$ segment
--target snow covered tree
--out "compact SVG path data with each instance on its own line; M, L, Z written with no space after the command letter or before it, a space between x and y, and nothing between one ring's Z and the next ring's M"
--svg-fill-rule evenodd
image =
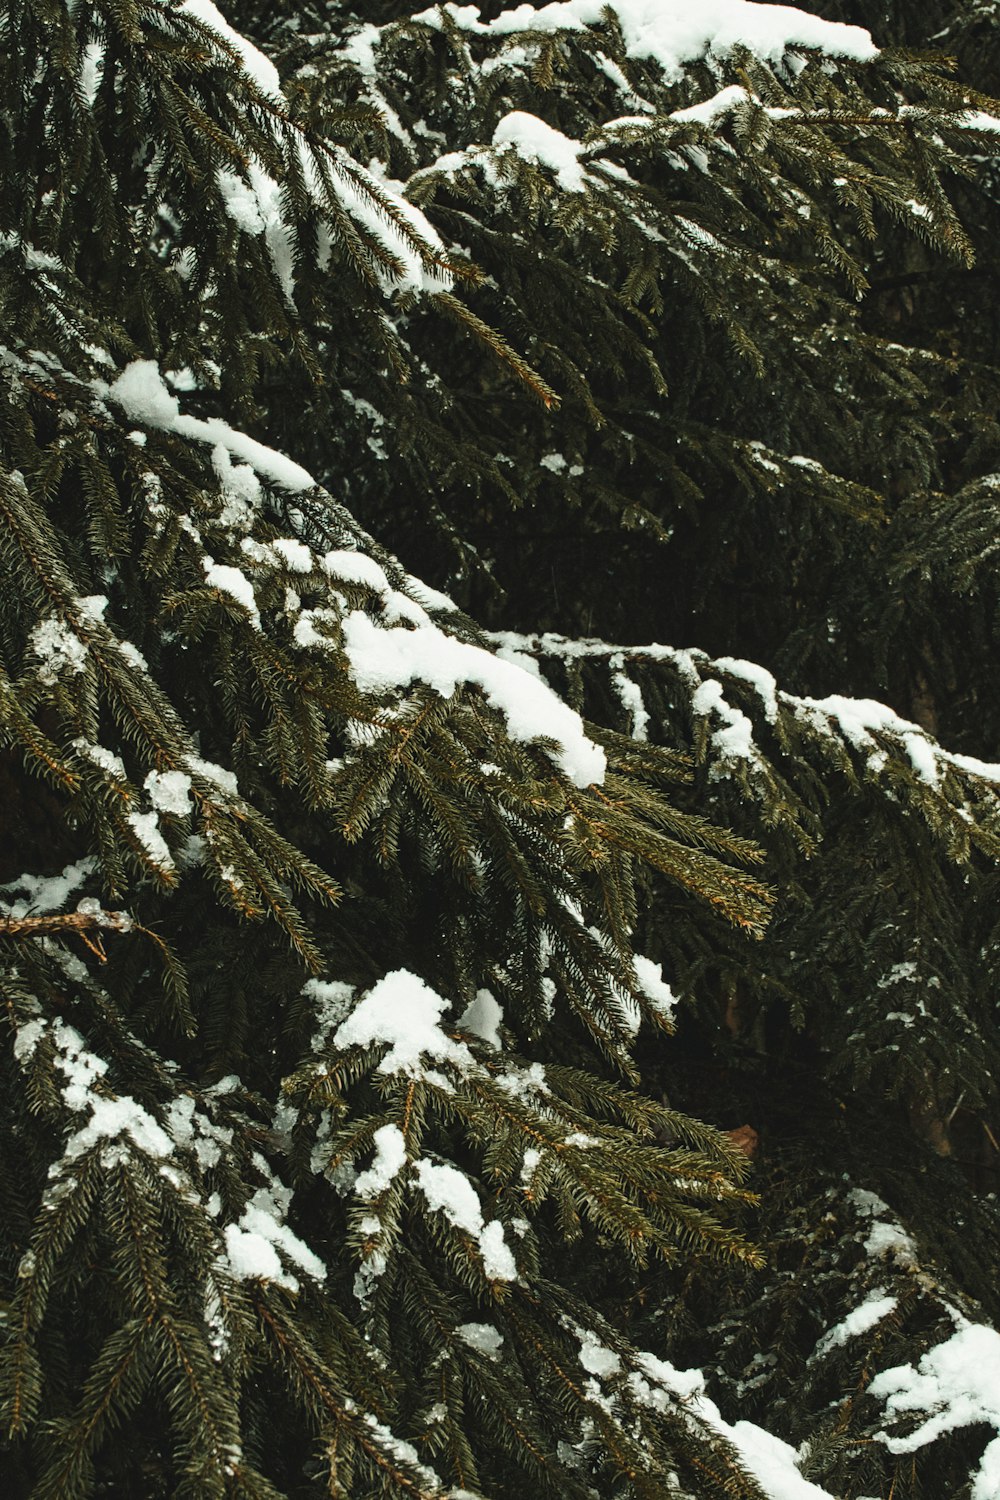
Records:
M967 280L941 299L932 277L990 254L992 105L935 59L879 49L853 22L737 0L566 0L539 8L231 4L224 18L209 0L4 0L0 291L4 304L0 611L2 1098L3 1479L13 1497L296 1496L736 1496L744 1500L1000 1493L1000 1340L972 1299L996 1316L994 1186L999 768L988 662L998 616L991 564L998 375L987 309L968 351L958 339ZM993 15L963 6L954 46Z

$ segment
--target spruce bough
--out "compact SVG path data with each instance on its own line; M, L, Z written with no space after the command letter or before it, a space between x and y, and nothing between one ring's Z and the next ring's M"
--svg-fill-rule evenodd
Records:
M820 1496L926 1476L983 1500L992 1459L937 1446L910 1413L946 1400L949 1351L988 1365L996 1336L962 1294L983 1288L962 1266L935 1280L861 1149L837 1177L827 1102L871 1080L900 1132L895 1161L944 1159L958 1110L989 1112L993 1041L982 995L953 985L973 944L989 948L977 903L997 851L996 768L941 748L930 722L875 700L863 633L841 653L818 618L846 619L891 519L890 577L903 579L916 502L867 455L864 408L913 437L928 480L943 429L975 418L947 409L948 355L860 325L852 299L915 229L932 254L970 263L975 247L946 190L996 139L988 102L929 62L877 50L864 32L787 9L720 0L696 25L679 6L568 4L485 13L449 6L412 17L187 4L4 6L0 266L4 319L0 535L0 754L7 832L1 853L3 1473L12 1496L497 1496ZM732 1109L757 1054L811 1073L823 1151L783 1142L758 1217ZM631 645L605 644L624 618L594 587L601 549L668 550L677 538L677 596L660 611L635 571ZM746 609L732 594L762 538L800 603L796 637L773 589ZM697 600L711 652L646 645ZM578 557L577 589L563 603L538 572L561 534ZM894 1026L880 991L936 989L952 1002ZM919 651L898 666L894 703L914 702L928 668ZM866 1368L855 1398L835 1403L861 1337ZM834 591L820 604L797 584L813 558ZM793 1259L819 1290L805 1313L785 1273ZM852 941L867 944L854 986L835 977ZM404 570L427 564L464 606ZM896 895L898 871L917 872L917 899ZM862 851L874 874L844 900ZM796 378L776 400L780 350ZM751 647L789 680L742 659ZM836 398L837 431L816 418Z

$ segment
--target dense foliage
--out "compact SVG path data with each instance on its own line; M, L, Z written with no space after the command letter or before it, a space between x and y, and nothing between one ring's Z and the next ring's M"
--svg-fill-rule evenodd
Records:
M0 296L3 312L0 484L0 992L3 998L0 1272L4 1495L50 1497L568 1496L798 1500L1000 1496L1000 1335L996 1334L997 1021L1000 726L991 670L1000 617L993 565L1000 452L994 104L986 97L1000 26L993 4L828 4L820 16L738 0L568 0L545 7L235 2L221 15L208 0L6 0L0 7Z

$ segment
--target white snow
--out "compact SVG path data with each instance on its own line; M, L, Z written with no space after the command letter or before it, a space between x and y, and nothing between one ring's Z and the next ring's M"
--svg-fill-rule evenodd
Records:
M554 758L562 771L579 787L602 781L607 767L604 752L585 736L580 715L562 702L548 686L511 662L504 661L484 649L449 637L431 623L411 629L405 627L381 628L363 611L352 611L343 621L344 645L356 683L362 691L375 694L401 689L418 680L428 683L443 697L450 698L461 683L479 686L491 704L504 714L511 737L528 742L544 737L557 742Z
M45 685L54 686L64 673L72 676L81 674L86 670L87 648L70 626L55 615L42 619L33 629L29 638L29 645L38 658L38 676Z
M797 1465L795 1450L787 1443L752 1423L743 1420L731 1424L722 1416L716 1404L706 1395L704 1374L699 1370L681 1371L650 1353L642 1353L636 1361L637 1368L628 1376L628 1385L637 1400L658 1410L681 1407L706 1422L737 1448L741 1460L771 1500L834 1500L830 1493L804 1478Z
M585 190L585 174L579 158L584 148L580 142L572 140L534 115L523 111L512 111L500 120L494 132L492 144L496 147L511 146L523 160L548 167L555 172L560 187L569 192L581 192Z
M246 610L255 629L260 629L260 617L252 584L243 571L235 566L215 563L211 557L205 556L203 560L203 566L208 586L228 595Z
M180 1093L172 1100L166 1112L166 1129L176 1146L192 1151L202 1169L213 1167L221 1160L224 1151L231 1146L233 1134L231 1129L217 1125L206 1112L198 1107L195 1100L190 1094Z
M725 700L721 684L702 675L716 670L749 683L759 696L767 720L775 723L780 707L788 710L815 730L840 737L854 748L865 752L869 771L879 773L888 762L874 735L883 734L899 744L918 777L931 787L939 787L942 769L947 767L1000 785L1000 765L944 749L919 725L903 718L882 702L834 694L822 699L803 697L778 689L771 673L756 663L728 657L712 658L697 649L682 650L657 643L626 648L630 659L671 662L691 692L692 709L702 717L716 712L725 722L711 737L723 760L758 759L749 718ZM488 634L500 656L529 670L540 671L534 653L567 661L605 657L613 671L624 658L623 648L598 639L570 639L551 632L531 636L507 631Z
M997 1434L984 1451L972 1485L971 1500L995 1500L1000 1491L1000 1335L995 1329L958 1318L958 1326L952 1336L923 1355L917 1365L896 1366L875 1376L868 1388L868 1394L884 1403L887 1418L918 1412L928 1414L916 1430L898 1438L883 1431L876 1436L895 1454L911 1453L955 1429L982 1424L992 1427Z
M600 1343L596 1334L590 1329L579 1327L575 1330L580 1342L580 1364L587 1372L602 1379L614 1378L622 1372L622 1362L620 1356Z
M496 1360L499 1356L504 1341L503 1336L496 1328L488 1324L471 1322L456 1327L455 1332L468 1346L488 1359Z
M285 568L289 571L306 575L312 571L313 561L311 550L307 545L294 538L279 538L272 541L269 545L272 551L279 557Z
M127 815L127 821L152 863L164 870L173 870L174 863L167 844L160 831L156 811L132 812Z
M499 1028L503 1018L503 1012L499 1003L488 989L480 988L476 995L459 1018L457 1024L459 1028L476 1036L498 1051L502 1046Z
M712 732L711 743L723 760L753 759L756 755L751 721L743 712L726 701L721 683L713 679L707 679L696 689L691 699L692 710L697 716L707 717L713 714L723 721L722 727Z
M478 1241L484 1272L488 1279L498 1281L511 1281L517 1278L516 1262L505 1240L503 1223L498 1219L484 1224L478 1196L469 1179L455 1167L447 1163L434 1163L422 1158L414 1167L414 1176L431 1209L442 1211L453 1225Z
M105 47L102 42L90 41L84 49L81 60L79 78L79 86L87 107L92 109L99 89L104 69Z
M407 575L404 581L407 589L416 596L426 609L442 612L457 612L457 607L454 602L449 596L430 586L412 575Z
M632 720L630 733L632 738L640 742L646 742L648 738L648 726L650 718L645 706L640 687L624 672L624 654L618 653L610 659L609 665L612 670L611 683L623 706L630 715Z
M63 1162L73 1161L101 1141L114 1141L126 1134L134 1145L148 1156L162 1158L169 1156L173 1149L172 1143L163 1129L148 1112L131 1097L106 1098L92 1095L88 1100L91 1112L87 1123L70 1137L64 1149ZM69 1097L69 1089L64 1096Z
M600 24L605 8L614 9L620 23L628 56L656 60L671 81L680 78L685 64L711 55L722 56L742 46L764 60L776 65L790 47L813 48L835 56L866 62L879 55L869 33L858 26L826 21L796 8L737 0L643 0L598 0L559 0L536 9L527 3L511 8L489 23L481 22L477 8L450 3L441 7L456 26L475 33L498 35L524 31L553 32ZM436 7L413 18L438 28L442 23Z
M220 483L224 504L219 514L219 523L241 533L247 533L251 528L254 519L261 506L263 495L260 481L250 464L233 464L228 449L220 443L215 445L212 452L212 464Z
M7 917L18 920L30 914L45 915L59 911L67 902L71 895L97 870L97 859L92 855L67 866L55 876L41 876L25 873L0 888L4 892L24 891L24 898L10 903L0 902L0 908Z
M670 987L662 978L662 966L639 954L633 954L633 963L641 991L656 1011L670 1020L677 1006L677 1000Z
M378 178L342 153L330 162L336 194L344 207L397 263L395 269L385 268L379 271L379 278L384 292L405 291L433 294L448 290L453 284L453 275L444 266L428 262L428 255L444 256L444 245L437 231L422 212L402 195L401 185ZM321 201L316 188L313 193Z
M150 360L136 360L127 365L111 385L99 380L92 382L96 395L108 397L122 407L128 419L211 445L214 450L220 445L230 456L247 462L259 476L283 488L296 492L316 488L316 482L308 472L290 459L239 431L217 418L201 419L181 414L177 399L168 389L156 363Z
M230 1224L223 1230L229 1268L234 1277L239 1280L257 1279L274 1281L280 1284L285 1280L285 1274L280 1260L273 1245L266 1237L254 1232L245 1230L234 1224Z
M156 362L151 360L135 360L129 363L109 388L108 393L123 409L129 420L171 431L180 415L180 404L177 398L166 386Z
M257 193L249 182L231 172L220 169L215 177L222 196L225 208L229 215L243 231L256 236L264 233L265 223Z
M843 697L835 694L822 699L802 698L791 701L824 714L835 720L844 738L857 750L877 751L876 733L889 734L900 741L917 775L933 787L940 779L937 762L940 753L932 740L919 726L901 718L889 707L875 700Z
M108 1163L120 1161L130 1148L119 1144L125 1136L134 1148L153 1159L163 1161L172 1155L174 1147L170 1138L150 1113L131 1096L112 1096L94 1091L97 1085L104 1086L109 1064L88 1049L82 1036L75 1028L61 1021L52 1023L36 1021L21 1029L16 1055L21 1062L30 1058L43 1034L48 1033L55 1044L55 1064L66 1079L61 1091L64 1103L72 1113L87 1116L86 1121L68 1136L61 1157L49 1167L49 1181L55 1183L64 1177L66 1167L97 1146L102 1145L102 1159Z
M314 1002L316 1010L317 1028L313 1036L311 1045L314 1052L322 1051L330 1033L347 1017L355 992L354 986L342 981L313 978L305 983L301 993Z
M340 549L326 552L320 561L321 568L329 575L343 581L368 587L381 594L390 592L390 584L383 568L368 554L352 550Z
M729 112L739 104L747 102L750 96L745 88L739 85L730 85L725 87L710 98L688 107L671 112L670 118L680 123L694 122L711 126L721 116Z
M751 685L761 699L768 722L773 723L777 720L778 712L777 684L773 674L765 668L748 660L729 657L715 658L713 664L715 668Z
M818 1340L811 1358L820 1358L832 1350L843 1345L852 1339L866 1332L895 1310L898 1305L898 1298L884 1294L879 1288L868 1294L864 1301L851 1310L842 1321L830 1329Z
M958 117L956 122L965 128L992 133L1000 133L1000 118L979 110L968 110Z
M127 781L127 772L123 761L120 756L104 747L81 738L72 741L73 748L93 765L119 781Z
M180 817L186 816L191 810L191 778L185 773L177 770L162 772L151 770L145 778L144 785L152 805L156 811Z
M88 621L94 623L101 622L110 602L105 594L77 596L75 602L81 613Z
M889 1207L878 1195L866 1189L854 1188L848 1196L848 1202L862 1218L870 1220L871 1224L864 1247L869 1256L876 1259L891 1254L900 1265L915 1267L917 1263L916 1247L912 1239L893 1216Z
M284 102L278 73L272 62L255 46L231 26L211 0L184 0L178 8L179 13L191 16L202 22L219 36L237 56L244 70L250 77L260 92L275 102Z
M354 1185L354 1192L363 1199L368 1200L376 1198L386 1191L405 1164L407 1155L405 1139L398 1125L390 1123L375 1131L373 1138L376 1153L371 1167L359 1174Z
M235 773L212 762L207 761L196 755L188 754L184 758L189 770L200 776L229 797L236 797L238 793L238 782Z
M419 1077L424 1073L422 1059L449 1063L462 1072L473 1072L477 1066L466 1044L453 1040L441 1029L440 1020L449 1003L417 976L406 970L395 970L383 977L361 1000L349 1016L339 1026L333 1038L335 1046L344 1049L354 1046L369 1046L376 1042L389 1044L389 1049L380 1062L377 1071Z

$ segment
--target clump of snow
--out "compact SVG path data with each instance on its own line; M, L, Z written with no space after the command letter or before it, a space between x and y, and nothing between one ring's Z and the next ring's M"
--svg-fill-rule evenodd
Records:
M182 0L178 13L189 15L200 21L225 42L238 58L244 70L250 77L260 92L275 102L283 102L283 97L278 72L271 61L245 37L233 28L211 0Z
M341 981L331 981L312 978L303 985L302 994L311 1000L315 1006L317 1025L311 1043L313 1052L321 1052L331 1032L348 1016L356 989L348 983Z
M313 562L311 550L306 544L294 538L279 538L272 541L269 545L273 553L277 555L286 569L291 572L306 574L312 572Z
M482 648L450 637L430 623L411 629L404 627L381 628L362 610L348 613L343 622L344 646L355 682L362 691L374 694L405 688L415 681L424 681L445 698L451 697L461 683L479 686L491 704L504 714L509 732L517 740L552 739L558 746L553 759L576 785L583 787L603 780L607 768L604 752L584 735L581 717L539 679Z
M119 781L124 781L128 778L125 766L120 756L104 747L79 737L72 741L73 748L93 765Z
M256 629L260 629L260 617L252 584L242 570L231 565L218 564L210 557L206 556L202 559L207 585L228 595L245 609Z
M456 1335L471 1348L491 1361L498 1360L504 1342L503 1335L494 1327L488 1324L471 1322L455 1327Z
M544 1064L536 1062L520 1068L511 1067L501 1074L497 1074L494 1080L496 1086L513 1097L536 1103L539 1096L543 1096L551 1092L545 1077Z
M662 964L656 963L640 954L634 954L633 962L640 989L655 1011L671 1020L677 1005L677 1000L668 984L662 978Z
M124 409L128 420L170 430L180 415L180 405L177 397L170 392L162 378L158 365L152 360L133 360L108 388L108 396Z
M610 658L609 664L612 670L611 683L623 706L631 717L631 737L639 742L646 742L648 738L648 728L650 716L646 709L639 685L626 675L624 668L624 658L621 652Z
M298 1291L298 1279L287 1270L276 1252L281 1251L286 1259L318 1283L326 1279L326 1269L319 1257L289 1228L284 1219L291 1196L291 1192L272 1177L269 1186L256 1190L237 1223L226 1226L224 1236L228 1268L236 1280L252 1279L271 1280L291 1291Z
M878 1195L866 1189L854 1188L848 1196L848 1202L861 1217L872 1221L872 1226L867 1236L864 1249L870 1257L893 1256L901 1265L915 1267L917 1263L916 1247L912 1239L893 1216L889 1207Z
M508 9L489 23L483 23L476 8L448 3L441 8L456 27L482 34L503 35L513 32L575 30L601 23L605 9L613 9L619 21L629 57L654 59L672 82L680 78L686 64L710 56L723 56L742 46L771 64L779 63L789 48L808 48L859 61L869 61L879 55L869 33L860 27L825 20L790 6L750 3L746 0L702 0L695 6L688 0L613 0L609 7L606 0L559 0L536 9L527 3ZM442 23L436 7L413 18L438 28Z
M45 685L54 686L64 674L71 676L82 674L86 669L87 649L84 643L66 622L54 615L41 620L33 629L29 638L29 646L38 659L38 676Z
M79 88L88 108L93 108L100 85L104 69L105 48L103 43L91 40L84 49L81 59L79 77Z
M145 852L153 864L164 870L172 870L174 866L173 858L160 830L156 811L132 812L127 815L127 820Z
M867 1295L864 1301L850 1311L842 1321L828 1330L818 1341L811 1357L819 1358L866 1332L894 1311L898 1305L898 1298L885 1294L878 1288Z
M808 698L795 700L805 707L826 715L834 720L843 736L854 748L870 752L868 760L874 759L878 749L875 734L889 734L900 741L917 776L933 787L941 780L937 762L939 752L933 741L920 727L899 717L892 709L876 700L849 698L837 694L820 700Z
M111 385L96 380L92 383L96 394L109 398L122 407L129 419L211 445L214 451L220 444L231 456L250 464L258 475L283 488L296 492L316 488L316 482L308 472L290 459L236 430L218 418L201 419L181 414L177 398L169 391L155 362L150 360L138 360L130 363Z
M699 1370L681 1371L650 1353L642 1352L634 1363L636 1367L626 1379L633 1398L655 1410L682 1409L705 1422L735 1447L742 1462L771 1500L835 1500L831 1494L805 1478L798 1467L796 1451L788 1443L747 1420L729 1423L706 1393L704 1374Z
M365 995L352 1012L339 1026L332 1040L339 1049L383 1043L390 1047L379 1063L378 1072L419 1077L424 1073L423 1060L446 1062L463 1072L473 1072L477 1066L466 1044L454 1040L441 1029L440 1019L449 1004L421 979L407 970L395 970L386 975Z
M93 623L101 622L109 604L109 599L105 594L96 595L77 596L75 602L81 613L86 619Z
M194 754L188 754L184 758L189 770L198 775L229 797L236 797L238 793L238 782L235 773L212 762L207 761Z
M219 518L221 525L243 532L248 531L262 502L262 491L259 479L250 464L233 464L228 450L224 444L218 442L212 450L212 463L219 480L224 502Z
M478 1196L469 1179L455 1167L446 1163L434 1163L422 1158L414 1167L414 1178L432 1210L442 1211L452 1224L478 1242L485 1275L491 1280L511 1281L517 1278L516 1263L504 1236L504 1227L499 1219L484 1224Z
M501 1046L501 1040L499 1028L503 1018L503 1012L499 1003L488 989L480 988L458 1020L459 1027L486 1042L490 1047L499 1050Z
M534 115L523 111L513 111L500 120L494 132L492 144L496 147L510 146L523 160L548 167L555 173L560 187L569 192L581 192L585 190L585 174L579 158L584 148L579 141L572 140Z
M144 785L152 807L158 812L184 818L191 810L191 777L185 773L177 770L162 772L151 770L145 778Z
M375 1131L373 1138L376 1153L371 1167L359 1174L354 1185L354 1191L361 1198L367 1200L374 1199L386 1191L405 1164L407 1158L405 1138L397 1125L390 1123Z
M202 1169L212 1168L221 1160L224 1152L232 1143L233 1130L216 1124L206 1112L198 1107L195 1100L190 1094L180 1093L172 1100L166 1112L165 1126L176 1146L192 1151Z
M163 1158L170 1155L173 1149L170 1139L148 1111L129 1096L122 1096L115 1099L93 1096L89 1100L91 1112L88 1122L69 1139L64 1150L63 1162L71 1162L103 1140L114 1141L126 1134L134 1145L151 1157Z
M520 1175L520 1184L526 1189L530 1189L534 1177L541 1160L541 1151L534 1147L525 1148Z
M274 1281L280 1284L287 1279L280 1260L272 1243L264 1236L252 1231L247 1231L234 1224L230 1224L223 1230L228 1264L232 1275L239 1280L257 1279Z
M335 156L330 163L336 194L345 208L395 261L395 268L379 267L378 275L385 292L406 291L434 294L451 289L453 274L443 265L434 263L428 256L444 256L444 246L437 231L420 209L406 199L396 185L377 178L354 162L343 156L339 168Z
M739 85L730 85L725 87L710 98L685 108L672 111L670 118L680 123L698 123L712 126L719 117L728 113L738 105L747 102L750 96L745 88Z
M243 231L255 236L264 233L265 225L257 195L250 183L235 174L225 170L219 170L216 177L217 184L222 195L225 208L229 215Z
M383 568L367 554L355 550L339 549L329 551L321 558L321 566L327 574L348 583L353 583L368 587L379 593L387 593L391 587Z
M693 695L691 701L692 710L698 717L707 717L713 714L723 721L723 726L712 733L711 742L723 760L753 759L756 755L751 722L747 716L726 701L721 684L712 678L702 682Z
M773 674L765 668L747 660L728 657L715 658L714 664L715 668L752 685L762 702L766 718L769 723L776 722L778 715L777 685Z
M876 1436L895 1454L911 1453L953 1430L983 1424L992 1427L998 1435L987 1445L972 1483L971 1500L995 1500L1000 1490L1000 1334L991 1327L962 1320L952 1336L923 1355L917 1365L898 1366L880 1373L870 1383L867 1393L884 1404L889 1419L917 1412L929 1414L913 1432L897 1437L883 1431Z
M25 1039L29 1027L21 1027L20 1046L15 1052L21 1062L28 1061L45 1032L51 1036L55 1050L55 1063L65 1081L61 1089L63 1101L72 1114L86 1115L85 1122L67 1137L61 1158L49 1168L49 1180L55 1184L64 1177L66 1168L95 1147L101 1146L101 1161L108 1165L121 1161L133 1148L156 1160L163 1161L173 1155L174 1143L151 1113L130 1096L112 1096L96 1089L106 1090L107 1062L88 1049L82 1036L73 1026L61 1021L52 1022L30 1022L31 1034Z
M8 903L0 901L0 909L8 917L17 921L30 914L45 915L59 911L67 902L71 896L97 869L96 857L88 856L83 859L67 866L56 876L40 876L27 873L0 887L0 891L11 893L21 891L25 893L23 899Z
M585 1371L602 1379L614 1378L622 1372L622 1362L620 1356L602 1344L595 1333L589 1329L578 1327L575 1331L580 1341L580 1363Z

